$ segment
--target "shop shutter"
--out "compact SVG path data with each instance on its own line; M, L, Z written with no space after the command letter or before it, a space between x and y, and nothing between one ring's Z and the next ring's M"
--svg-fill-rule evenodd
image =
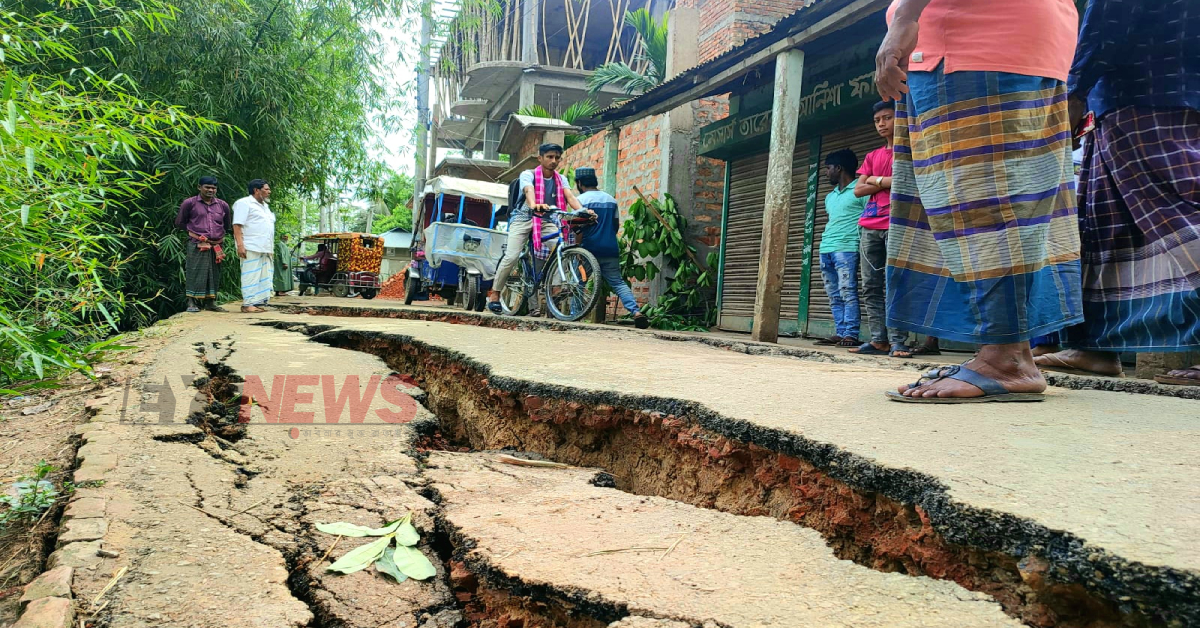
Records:
M812 285L809 304L809 322L811 335L826 335L833 332L832 323L833 319L828 296L825 290L823 279L820 269L819 246L828 217L824 209L824 198L833 188L821 173L817 196L816 231L814 239L812 266ZM824 136L821 143L821 165L824 166L824 156L834 151L846 148L853 150L861 163L867 153L882 146L883 142L872 124L853 127ZM862 320L864 332L867 324L864 310ZM803 231L800 235L802 247Z
M730 167L729 212L726 237L726 257L723 272L723 290L720 328L733 331L749 331L749 320L753 315L761 247L763 211L768 156L765 152L732 161ZM788 245L781 299L781 329L784 321L791 321L793 329L797 323L807 175L808 142L802 141L797 143L793 161L793 185Z
M723 319L729 317L749 317L753 316L761 242L764 190L767 167L767 153L764 152L730 162L728 219L725 237L725 264L723 269L722 304L721 315ZM722 328L742 331L746 329L723 322Z

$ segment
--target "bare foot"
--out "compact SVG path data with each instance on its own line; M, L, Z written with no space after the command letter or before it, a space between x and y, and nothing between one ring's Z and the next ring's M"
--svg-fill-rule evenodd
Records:
M267 311L256 306L244 306L241 308L241 312L246 313L259 313Z
M1117 353L1068 349L1063 351L1042 355L1033 359L1038 367L1053 370L1060 370L1065 369L1082 371L1101 376L1119 377L1124 373Z
M1062 350L1060 345L1041 345L1032 349L1032 354L1035 358L1044 355L1061 352Z
M1168 377L1175 377L1200 381L1200 365L1196 365L1188 368L1173 370L1168 373Z
M1045 379L1035 366L1027 342L1001 345L985 345L981 347L975 358L962 366L996 381L1011 393L1043 393L1047 387ZM917 387L901 386L897 391L907 397L967 398L984 396L983 391L974 385L962 381L947 378L934 381Z

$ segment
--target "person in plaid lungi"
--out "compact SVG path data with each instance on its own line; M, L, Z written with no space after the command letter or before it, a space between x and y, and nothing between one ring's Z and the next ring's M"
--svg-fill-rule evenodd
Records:
M916 403L957 403L991 401L1041 401L1047 383L1033 361L1029 339L1081 321L1079 249L1065 83L1075 48L1077 13L1071 0L895 0L889 12L889 31L877 54L876 81L882 98L897 101L887 278L887 326L981 346L975 357L963 364L933 370L915 383L887 392L892 400Z
M1152 3L1129 0L1093 0L1084 16L1077 55L1070 74L1071 120L1080 120L1089 108L1097 117L1096 130L1086 149L1081 183L1079 224L1082 238L1084 322L1065 331L1068 350L1038 357L1037 364L1047 369L1115 376L1123 374L1119 352L1168 352L1200 350L1200 43L1200 12L1192 1L1174 0ZM1155 378L1164 383L1200 386L1200 364Z

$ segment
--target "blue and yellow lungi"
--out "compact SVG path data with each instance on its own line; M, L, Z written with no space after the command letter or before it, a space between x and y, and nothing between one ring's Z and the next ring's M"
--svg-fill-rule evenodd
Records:
M909 72L909 94L897 106L887 278L887 326L961 342L992 345L1021 342L1083 320L1080 292L1080 251L1065 83L1058 80L998 72L959 72L944 74L940 68L933 72Z

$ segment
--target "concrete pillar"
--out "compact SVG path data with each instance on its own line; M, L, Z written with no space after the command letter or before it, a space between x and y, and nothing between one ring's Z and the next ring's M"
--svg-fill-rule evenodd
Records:
M660 122L660 198L665 201L663 194L669 193L675 200L682 215L691 223L694 212L694 189L696 162L695 124L692 103L687 103L663 115ZM670 14L670 27L668 34L666 77L670 77L696 65L699 57L698 38L700 27L699 9L692 7L676 7ZM661 275L649 284L650 299L655 301L666 287L666 277ZM685 240L695 240L684 233Z
M605 139L605 152L603 164L603 180L601 184L603 190L611 195L615 196L617 191L617 174L619 155L620 128L615 126L607 129Z
M538 50L540 42L540 35L539 31L542 6L541 0L525 0L521 3L522 17L521 30L522 36L521 61L528 65L535 65L539 64Z
M518 110L522 109L530 105L535 104L535 84L523 74L521 78L518 106Z
M485 141L484 140L483 159L496 160L499 158L498 148L501 132L502 134L502 123L490 119L484 122L483 128Z
M803 51L794 49L780 54L776 59L768 168L765 190L762 239L752 334L753 341L776 342L778 338L781 294L788 236L793 161L802 84L804 57Z

